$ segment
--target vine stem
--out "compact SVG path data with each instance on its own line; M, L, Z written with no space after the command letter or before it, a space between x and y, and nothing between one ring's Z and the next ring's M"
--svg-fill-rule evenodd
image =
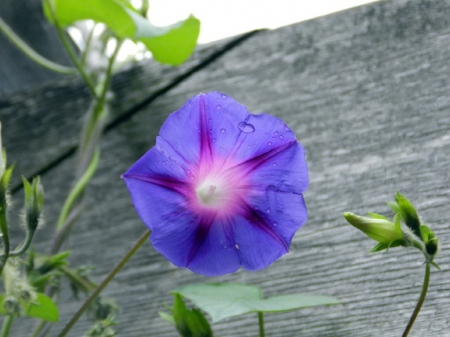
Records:
M7 337L9 334L10 329L14 318L13 315L7 315L4 320L0 335L2 337Z
M90 296L67 324L58 336L59 337L63 337L67 335L67 334L75 324L84 312L100 293L109 283L128 261L136 252L147 240L150 234L150 230L146 230L145 232L139 239L135 244L125 255Z
M259 311L258 314L259 332L259 337L265 337L264 321L263 312Z
M431 263L427 262L426 261L426 266L424 280L422 288L422 291L413 313L406 327L402 336L403 337L407 337L420 311L425 299L428 289L430 277L430 269Z
M77 71L76 69L60 65L49 60L39 54L29 46L8 26L4 20L0 16L0 31L4 33L15 46L19 49L32 60L44 67L51 70L64 74L76 75Z
M94 86L91 79L85 71L82 65L77 56L74 52L58 20L56 15L55 6L52 0L48 0L48 3L52 18L58 34L62 43L63 43L65 49L66 49L71 60L86 83L93 96L97 98L98 96Z
M3 269L9 256L10 252L10 248L9 235L7 225L5 203L5 205L1 206L0 207L0 228L2 236L3 242L3 253L1 259L0 272L0 276L2 275Z

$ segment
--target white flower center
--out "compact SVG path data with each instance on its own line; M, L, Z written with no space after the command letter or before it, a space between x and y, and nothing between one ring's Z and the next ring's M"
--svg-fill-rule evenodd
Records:
M199 200L204 206L209 207L215 207L220 205L223 200L223 191L219 188L219 184L215 183L210 180L206 180L199 185L196 190L196 194Z

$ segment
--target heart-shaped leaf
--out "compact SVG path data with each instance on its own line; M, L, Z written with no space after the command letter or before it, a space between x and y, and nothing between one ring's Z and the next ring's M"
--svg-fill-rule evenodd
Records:
M119 38L128 38L134 41L141 41L152 53L154 58L159 62L174 65L180 64L188 58L194 49L197 41L200 30L200 21L192 16L185 20L169 26L163 27L158 27L151 24L147 19L143 17L124 1L116 0L45 0L43 4L44 12L49 21L53 23L52 7L59 23L65 27L77 21L88 19L106 24L111 31Z
M295 294L276 296L266 299L262 299L262 291L259 287L241 284L225 283L220 284L196 284L183 287L173 291L190 300L198 307L210 315L213 323L225 318L231 317L254 312L281 312L295 310L312 306L337 304L340 302L335 298L326 296L322 296Z

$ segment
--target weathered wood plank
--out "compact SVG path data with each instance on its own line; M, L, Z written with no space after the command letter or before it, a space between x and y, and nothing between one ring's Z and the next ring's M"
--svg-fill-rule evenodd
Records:
M70 60L61 42L59 41L57 33L47 21L42 12L42 0L24 0L20 1L10 0L2 0L0 3L0 16L13 30L22 39L30 46L41 55L57 63L64 65L70 65ZM0 31L0 96L8 95L22 90L40 86L44 83L54 82L55 80L64 78L66 75L59 74L44 68L32 61L15 46Z
M262 286L267 295L301 292L333 295L342 299L342 305L267 316L267 335L280 337L307 336L400 336L419 294L422 277L422 258L418 252L393 250L388 253L370 255L366 253L373 243L344 222L341 213L345 211L387 213L384 204L398 190L410 198L444 243L438 261L444 272L433 272L430 292L411 336L447 336L450 329L447 312L450 308L450 298L445 295L449 287L448 234L449 203L450 123L449 72L450 2L442 0L416 0L377 3L257 35L168 92L105 137L101 167L91 186L86 210L70 241L70 247L74 248L73 263L97 264L94 274L99 281L145 229L132 208L124 183L117 178L153 144L158 129L167 114L179 108L187 98L201 91L218 90L226 92L256 112L266 111L281 117L292 127L307 150L311 184L305 196L309 211L309 221L295 236L290 253L262 272L244 272L213 279L199 276L174 267L160 256L148 245L142 248L104 293L117 298L122 310L118 319L120 336L175 336L173 328L158 318L157 313L170 298L167 292L178 286L194 282L215 281L245 282ZM46 207L50 225L55 209L54 201L62 198L61 186L66 186L72 162L68 160L43 177L49 198ZM217 336L253 336L257 334L256 317L250 315L214 325ZM61 314L62 323L66 322L79 305L65 298L68 307ZM40 234L37 246L42 249L48 246L49 224ZM79 322L71 336L80 336L87 327L86 322ZM24 335L26 326L16 326L17 335Z

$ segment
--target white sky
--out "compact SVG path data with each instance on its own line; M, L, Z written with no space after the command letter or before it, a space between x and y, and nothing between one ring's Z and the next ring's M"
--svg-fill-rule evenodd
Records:
M378 0L263 0L150 0L149 18L152 23L159 26L168 25L184 19L192 13L201 20L201 30L199 43L206 43L260 28L275 28L291 24L345 9L376 1Z

